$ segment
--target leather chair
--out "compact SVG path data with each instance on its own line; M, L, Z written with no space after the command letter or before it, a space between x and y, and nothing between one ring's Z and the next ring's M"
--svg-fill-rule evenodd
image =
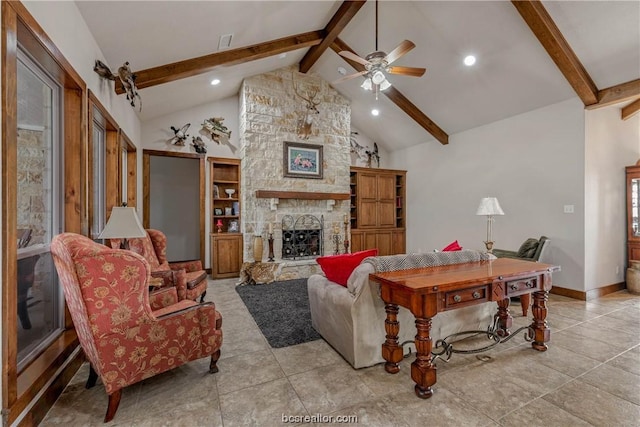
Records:
M108 408L103 422L111 422L117 410L123 388L196 359L210 356L209 373L216 373L222 342L222 318L212 302L199 303L186 299L155 311L150 308L147 288L150 278L150 266L142 256L127 250L111 249L76 233L64 233L54 237L51 244L51 251L80 344L90 364L90 372L86 388L94 386L99 376L109 397ZM175 287L169 287L166 292L176 292Z
M152 270L152 276L164 279L165 283L172 280L176 280L175 284L179 291L179 298L182 289L186 289L186 298L196 300L199 296L201 302L204 301L207 289L207 274L202 265L201 261L197 260L180 262L168 262L166 256L167 239L165 234L161 231L153 229L146 229L147 236L142 238L134 238L128 239L130 250L144 257L150 265ZM121 239L110 239L111 248L119 248ZM176 272L184 269L185 274L175 277L171 272Z
M502 249L493 249L492 254L499 258L512 258L530 261L539 262L549 245L550 239L545 236L541 236L540 239L528 238L520 247L517 251L506 250ZM520 297L520 301L522 309L523 316L527 316L531 295L529 294L525 294Z

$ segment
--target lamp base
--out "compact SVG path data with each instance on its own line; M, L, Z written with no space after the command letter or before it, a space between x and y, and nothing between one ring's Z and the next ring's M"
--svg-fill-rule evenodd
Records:
M492 241L487 241L483 242L485 243L487 253L492 253L494 242Z

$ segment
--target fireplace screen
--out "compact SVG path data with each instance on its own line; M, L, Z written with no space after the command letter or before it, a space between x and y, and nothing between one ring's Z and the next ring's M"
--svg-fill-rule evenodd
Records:
M282 220L282 259L306 259L318 257L323 255L323 236L324 220L322 215L319 220L316 216L310 215L303 215L294 220L294 216L285 215Z

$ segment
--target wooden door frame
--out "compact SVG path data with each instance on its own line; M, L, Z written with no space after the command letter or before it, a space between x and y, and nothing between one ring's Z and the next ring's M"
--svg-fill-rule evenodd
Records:
M150 160L151 156L175 157L180 158L195 159L199 160L199 204L200 216L199 220L200 236L200 259L204 267L205 263L205 235L206 193L205 156L199 154L143 149L143 224L144 228L150 228Z

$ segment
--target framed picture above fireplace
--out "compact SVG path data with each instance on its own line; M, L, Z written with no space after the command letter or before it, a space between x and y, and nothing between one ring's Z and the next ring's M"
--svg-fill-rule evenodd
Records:
M284 141L283 171L284 177L323 179L323 173L322 164L323 160L323 146L303 143L290 142Z

